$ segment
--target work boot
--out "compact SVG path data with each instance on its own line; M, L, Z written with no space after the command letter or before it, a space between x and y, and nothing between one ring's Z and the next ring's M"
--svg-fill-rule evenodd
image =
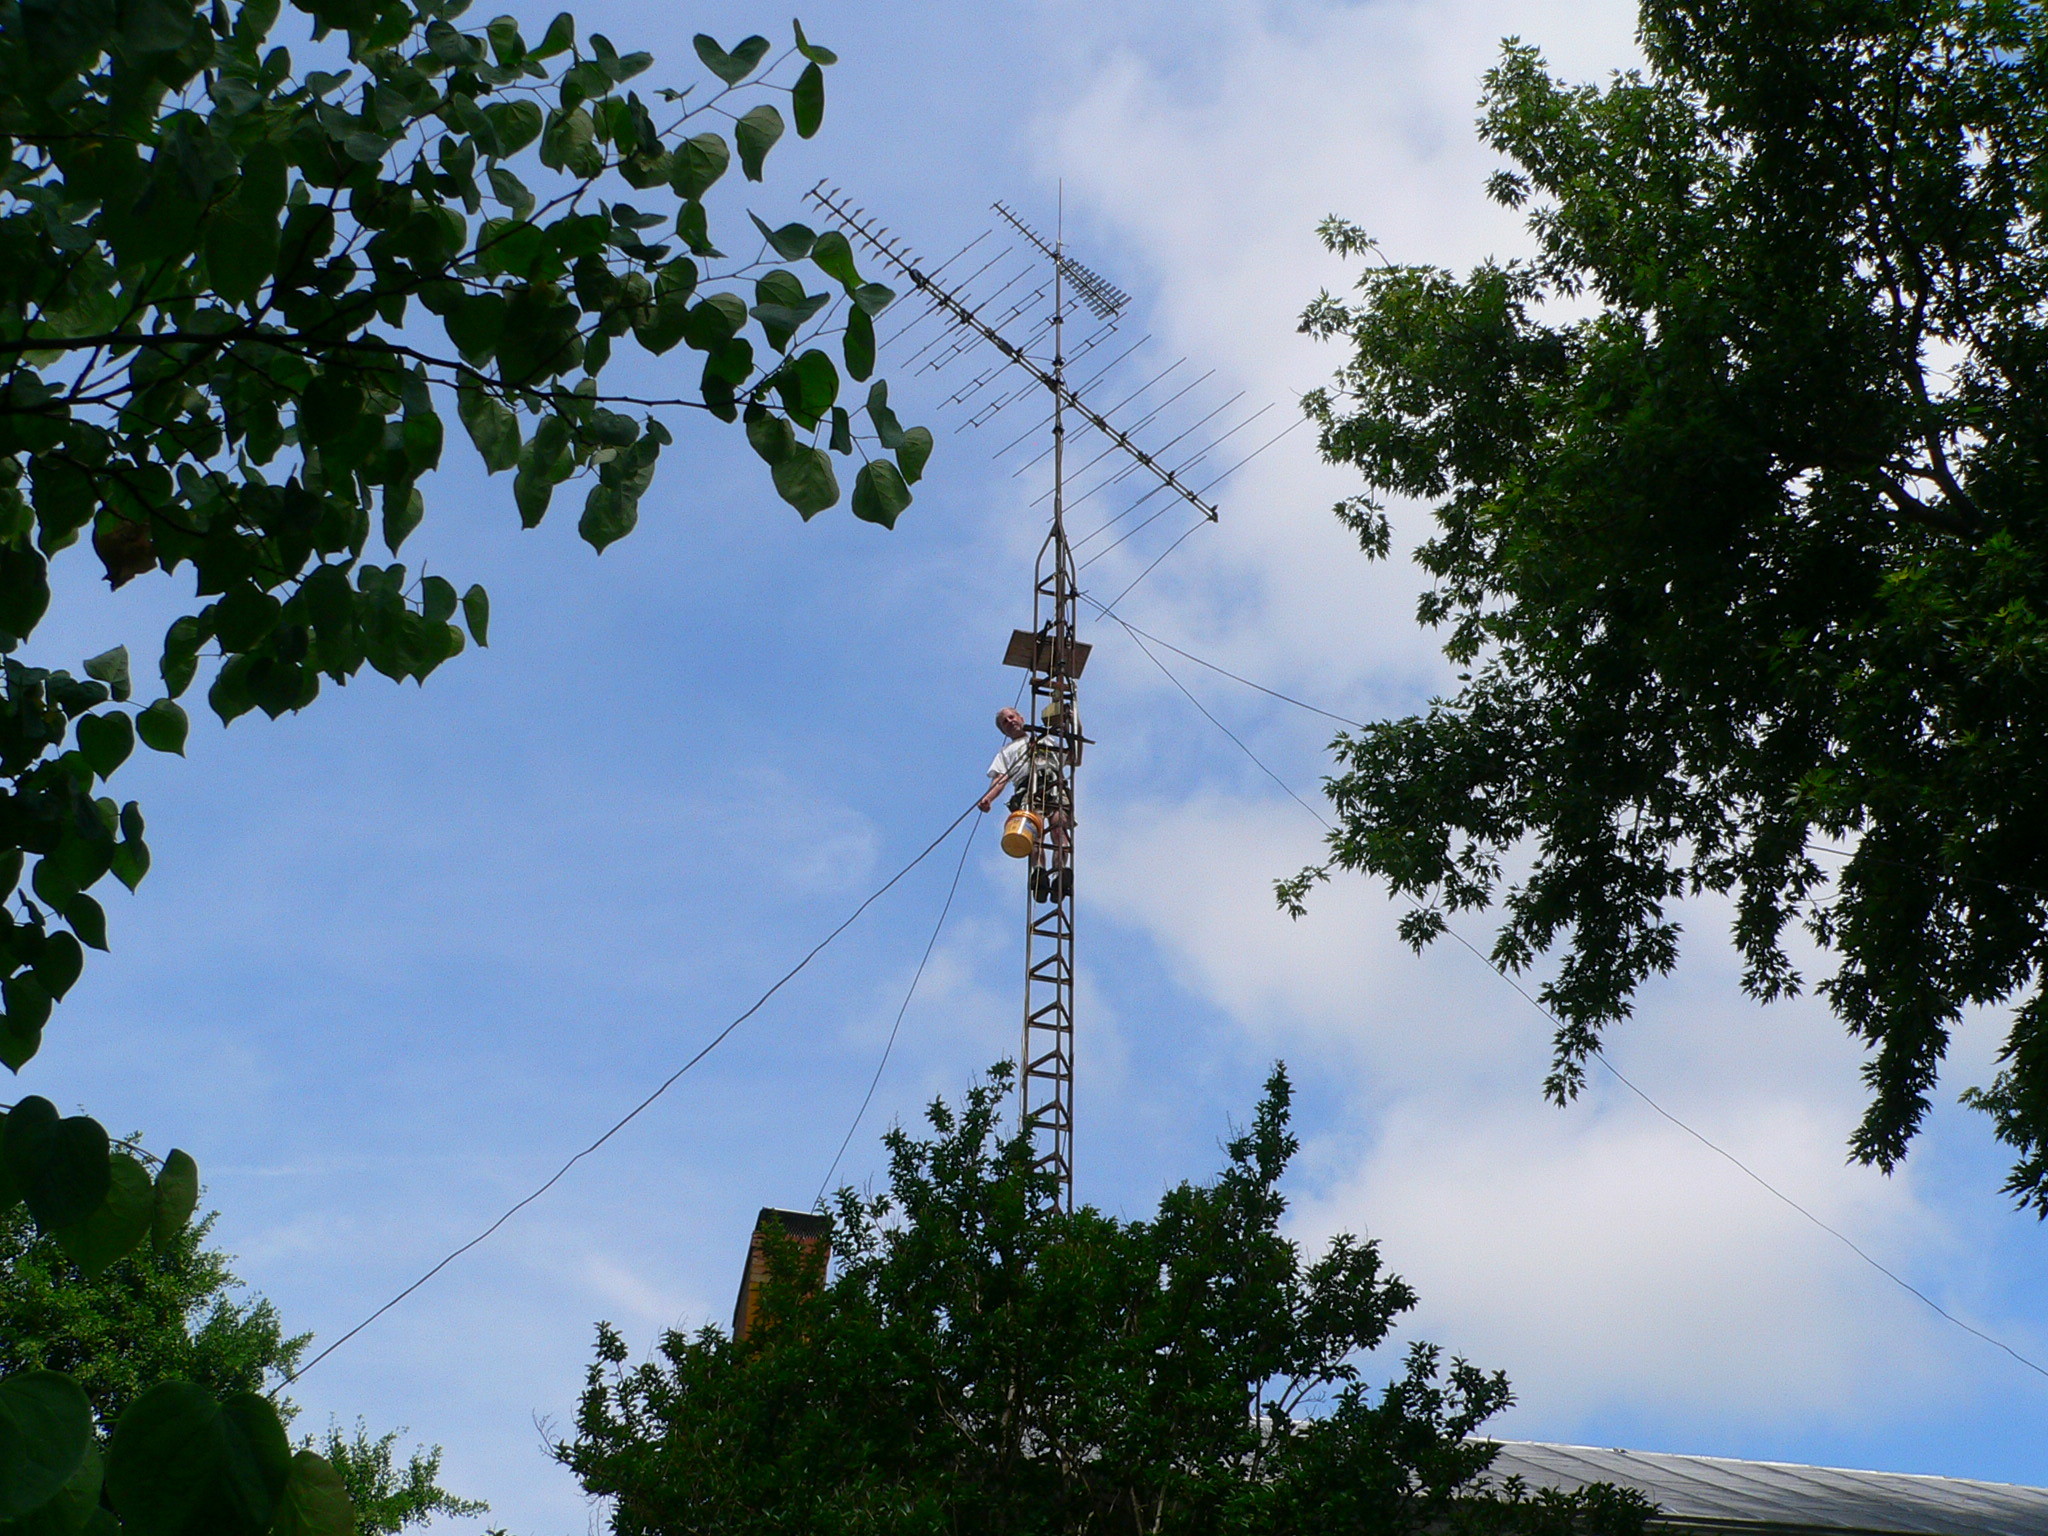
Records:
M1049 872L1046 881L1047 894L1045 898L1048 902L1062 901L1071 896L1073 885L1073 873L1071 867L1063 867Z
M1044 904L1055 900L1052 894L1052 876L1045 869L1034 866L1029 872L1028 887L1033 899Z

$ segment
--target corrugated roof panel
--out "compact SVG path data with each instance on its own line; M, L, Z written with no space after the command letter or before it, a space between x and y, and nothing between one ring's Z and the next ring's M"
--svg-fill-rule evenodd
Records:
M1525 1442L1503 1442L1491 1474L1498 1481L1517 1475L1530 1485L1570 1490L1598 1481L1637 1489L1661 1507L1660 1523L1676 1526L1868 1533L1884 1536L2048 1536L2048 1489L1948 1478Z

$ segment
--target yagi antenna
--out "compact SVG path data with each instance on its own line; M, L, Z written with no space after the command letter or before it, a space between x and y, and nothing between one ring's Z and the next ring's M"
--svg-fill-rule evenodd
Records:
M1130 296L1099 275L1050 244L999 200L993 205L994 211L1040 251L1054 262L1081 301L1101 319L1113 319L1131 302Z
M849 203L844 194L820 183L805 196L915 287L935 309L942 311L956 326L974 333L1051 392L1057 405L1074 412L1156 476L1168 487L1214 522L1219 516L1217 509L1205 496L1179 479L1175 469L1165 465L1074 392L1061 375L1039 363L989 322L958 292L925 273L904 245ZM1113 296L1120 305L1129 303L1128 296L1091 272L1102 302ZM1054 261L1064 279L1066 259L1020 224L1027 237Z

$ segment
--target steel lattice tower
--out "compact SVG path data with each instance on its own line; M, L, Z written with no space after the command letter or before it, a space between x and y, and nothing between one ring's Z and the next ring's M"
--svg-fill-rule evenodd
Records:
M1048 242L999 203L995 210L1051 267L1050 360L1009 339L962 294L925 272L907 248L839 193L819 185L807 197L909 283L949 328L989 344L1050 394L1052 480L1050 529L1035 561L1032 628L1013 633L1004 661L1027 670L1032 710L1027 723L1040 773L1052 772L1058 784L1042 788L1042 803L1066 809L1066 825L1056 833L1049 825L1043 849L1027 861L1024 996L1020 1081L1022 1127L1033 1137L1037 1165L1055 1177L1058 1207L1073 1209L1076 1057L1074 869L1077 833L1076 776L1087 740L1079 717L1077 685L1091 648L1077 636L1080 587L1067 529L1066 454L1069 416L1106 439L1105 454L1120 453L1154 482L1154 491L1183 499L1213 521L1217 510L1173 468L1148 452L1068 385L1065 329L1071 300L1108 322L1130 301L1127 294L1065 254L1060 231ZM1022 307L1013 307L1004 321L1020 318Z

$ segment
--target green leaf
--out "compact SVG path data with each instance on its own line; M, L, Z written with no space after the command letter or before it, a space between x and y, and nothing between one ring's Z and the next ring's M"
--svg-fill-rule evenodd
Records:
M888 389L886 380L878 380L871 386L866 408L875 427L878 439L883 448L892 452L900 447L904 439L904 430L887 401Z
M683 199L700 199L708 188L721 178L730 164L730 152L724 139L715 133L704 132L685 140L675 151L670 174L670 185Z
M173 622L166 631L160 668L168 690L173 697L180 695L189 684L196 670L198 650L209 636L195 617L183 616Z
M351 374L330 370L317 375L298 399L298 415L302 444L324 449L339 442L360 425L367 404L360 381Z
M455 588L446 578L436 575L427 575L421 579L420 613L430 625L445 625L456 611L459 601Z
M630 497L617 488L600 484L591 487L578 526L579 535L600 553L611 544L631 532L637 523L637 497Z
M772 476L777 493L806 520L835 504L839 498L839 488L829 456L823 450L806 446L795 449L788 458L773 467Z
M550 24L540 44L531 51L530 57L540 61L556 56L573 48L575 37L575 19L569 12L558 13Z
M523 528L531 529L541 522L550 503L554 482L544 474L537 473L523 464L514 479L514 498Z
M218 1403L202 1386L172 1379L147 1389L120 1417L107 1454L106 1493L123 1526L123 1536L266 1536L290 1477L292 1451L274 1406L252 1393L234 1393Z
M810 139L818 132L822 122L825 102L824 79L822 71L816 62L811 62L802 72L793 88L792 103L796 129L801 138Z
M106 1198L112 1178L110 1145L104 1128L85 1115L62 1119L49 1100L31 1095L17 1103L8 1116L0 1152L7 1160L9 1173L40 1230L48 1232L88 1218Z
M23 639L29 636L47 609L50 594L45 560L34 551L0 543L0 637Z
M719 292L708 295L690 308L683 321L682 337L692 348L708 351L725 343L734 337L748 319L748 306L739 295L729 292Z
M189 729L189 720L183 708L170 698L154 701L136 717L136 731L145 745L158 752L183 755Z
M88 1448L76 1471L59 1492L29 1517L0 1525L8 1536L120 1536L118 1523L101 1505L105 1458L96 1439Z
M861 284L861 280L855 264L851 247L845 236L837 230L827 230L818 235L810 254L812 262L840 283L850 293Z
M130 659L125 645L121 645L86 660L83 664L84 670L88 676L107 685L115 702L125 702L131 695Z
M461 604L465 621L471 637L479 647L488 647L489 601L486 590L479 584L474 584L462 595Z
M851 296L857 308L871 316L880 315L894 301L894 291L884 284L876 282L861 284L853 290Z
M154 1183L150 1238L158 1249L168 1248L187 1225L197 1206L199 1195L199 1175L196 1163L189 1153L174 1148L165 1158Z
M293 1457L290 1473L269 1536L355 1536L355 1513L344 1482L333 1466L311 1450L301 1450Z
M513 468L518 464L521 442L517 419L512 410L492 394L475 385L464 385L457 392L458 413L490 474Z
M835 64L838 60L836 53L824 47L810 43L805 36L800 21L793 21L793 25L796 47L801 56L816 64L827 66Z
M276 268L280 237L279 218L286 196L286 162L282 150L267 142L258 142L244 159L241 178L234 192L211 212L205 221L204 240L208 272L215 292L230 305L252 304L264 282Z
M504 335L507 302L500 294L486 293L464 298L455 303L442 318L445 331L466 362L473 366L481 366L496 356Z
M801 260L808 254L817 237L814 231L804 225L794 222L772 230L760 217L750 212L749 216L757 227L770 247L781 258L787 260Z
M0 1062L17 1073L39 1050L42 1030L50 1015L52 1002L49 994L32 974L17 974L0 983L0 997L4 997L4 1014L0 1014Z
M821 421L836 402L839 385L838 372L828 355L815 348L806 351L778 374L777 383L786 407L799 424L809 428Z
M842 406L832 408L829 444L831 451L838 454L852 454L853 446L849 413Z
M411 532L418 527L424 516L424 504L421 492L415 486L387 487L383 499L382 534L387 547L394 555Z
M857 475L851 505L853 514L862 520L893 528L898 516L912 502L912 496L897 467L885 460L876 459L865 464Z
M50 999L61 999L76 982L82 972L84 960L82 946L74 934L59 929L47 934L33 964L34 978Z
M770 48L768 40L757 35L745 38L728 53L709 35L699 33L693 39L695 51L708 69L728 86L736 85L753 72Z
M97 775L103 779L111 776L132 752L135 740L134 724L128 714L118 711L80 716L75 727L79 748Z
M865 309L855 307L848 312L843 341L843 353L848 374L854 381L865 382L872 374L876 359L876 341L872 319Z
M149 853L146 844L125 842L115 846L110 855L110 870L127 889L134 892L149 868Z
M48 1370L20 1371L0 1379L0 1520L16 1520L35 1512L65 1489L88 1459L95 1444L92 1409L82 1389L67 1376Z
M901 442L895 451L899 469L906 484L913 485L920 479L934 447L933 437L929 429L919 426L904 430Z
M695 199L685 202L679 210L676 219L676 232L694 256L715 258L723 255L710 241L708 229L708 215L703 204Z
M62 915L72 931L81 942L103 952L107 951L105 912L93 897L80 893L70 896L61 906Z
M107 1197L98 1210L82 1222L58 1228L53 1234L66 1255L89 1277L96 1277L114 1262L133 1251L151 1232L156 1197L148 1172L138 1160L126 1153L115 1153L110 1160L110 1187Z
M580 107L572 111L552 113L541 138L540 159L544 165L587 179L597 176L603 170L603 148L597 144L594 121L588 111Z
M751 109L739 119L734 128L734 143L746 179L761 181L764 158L785 131L781 113L772 105L764 103Z
M782 465L796 450L794 431L788 420L758 407L749 411L745 429L749 443L761 458L772 467Z
M528 100L494 103L485 109L485 115L491 124L503 156L515 155L540 136L544 126L544 114L539 104Z

